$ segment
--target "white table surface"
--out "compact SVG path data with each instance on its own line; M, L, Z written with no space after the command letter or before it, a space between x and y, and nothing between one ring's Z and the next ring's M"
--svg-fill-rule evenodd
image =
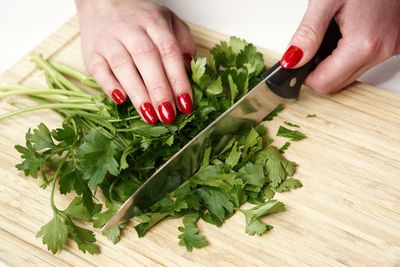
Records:
M187 20L214 30L230 35L235 35L246 39L258 45L280 53L284 52L287 44L299 23L307 5L307 0L172 0L158 0L160 2L174 10L178 15ZM1 0L0 5L0 72L4 71L23 55L58 28L75 13L74 0ZM396 56L377 66L361 77L362 81L379 87L400 93L400 56Z

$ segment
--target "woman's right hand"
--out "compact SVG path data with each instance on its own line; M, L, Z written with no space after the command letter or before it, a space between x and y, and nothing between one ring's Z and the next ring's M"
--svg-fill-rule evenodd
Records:
M76 0L81 31L83 56L86 65L95 79L101 86L106 94L118 104L122 104L128 96L136 109L146 122L153 124L159 119L166 124L172 124L175 118L177 106L182 113L187 114L191 113L193 100L191 86L185 70L185 64L189 65L192 57L195 53L195 45L187 25L167 8L145 0Z

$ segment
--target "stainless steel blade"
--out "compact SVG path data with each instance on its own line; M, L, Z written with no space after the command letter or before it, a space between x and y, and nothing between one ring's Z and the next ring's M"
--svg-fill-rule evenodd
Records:
M280 103L286 100L278 96L270 90L266 82L270 78L281 69L278 67L265 78L236 103L232 106L188 143L153 174L120 208L116 214L106 223L102 230L108 230L140 213L152 205L165 196L165 194L171 192L194 174L199 168L203 158L205 149L214 142L219 140L224 136L238 132L241 129L247 129L260 123L270 111L271 111Z

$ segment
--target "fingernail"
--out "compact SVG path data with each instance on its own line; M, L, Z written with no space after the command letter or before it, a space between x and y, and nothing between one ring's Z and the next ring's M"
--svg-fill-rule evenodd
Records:
M286 68L284 69L289 69L293 67L298 64L303 56L303 52L299 47L292 45L287 49L287 50L282 58L280 62L281 67Z
M192 107L193 109L192 102L190 95L187 93L183 93L177 97L177 103L180 110L183 114L188 115L192 112Z
M113 90L111 95L113 99L118 105L122 105L125 102L126 98L122 92L118 89L115 89Z
M154 108L151 103L145 102L147 103L143 103L140 107L140 110L143 117L146 121L147 123L152 124L156 123L158 120L156 112Z
M159 114L162 121L166 124L171 124L174 122L175 118L175 112L172 104L168 101L165 102L161 103L158 107Z
M188 66L190 66L192 58L191 54L188 53L184 53L183 55L185 64Z

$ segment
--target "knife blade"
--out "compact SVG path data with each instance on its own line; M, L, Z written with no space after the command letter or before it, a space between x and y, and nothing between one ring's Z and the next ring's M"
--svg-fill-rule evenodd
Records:
M334 19L328 28L320 48L312 60L302 67L297 69L285 69L280 66L280 62L277 62L270 70L266 72L262 81L203 130L183 147L165 163L146 181L138 188L135 192L120 208L117 212L103 227L101 231L107 231L120 224L141 213L150 207L167 194L178 188L181 184L192 176L200 167L206 148L214 145L228 136L231 136L240 131L253 127L262 121L268 113L274 109L277 105L283 102L292 101L297 99L303 82L307 76L317 65L322 60L329 55L336 47L338 41L341 37L339 29Z

